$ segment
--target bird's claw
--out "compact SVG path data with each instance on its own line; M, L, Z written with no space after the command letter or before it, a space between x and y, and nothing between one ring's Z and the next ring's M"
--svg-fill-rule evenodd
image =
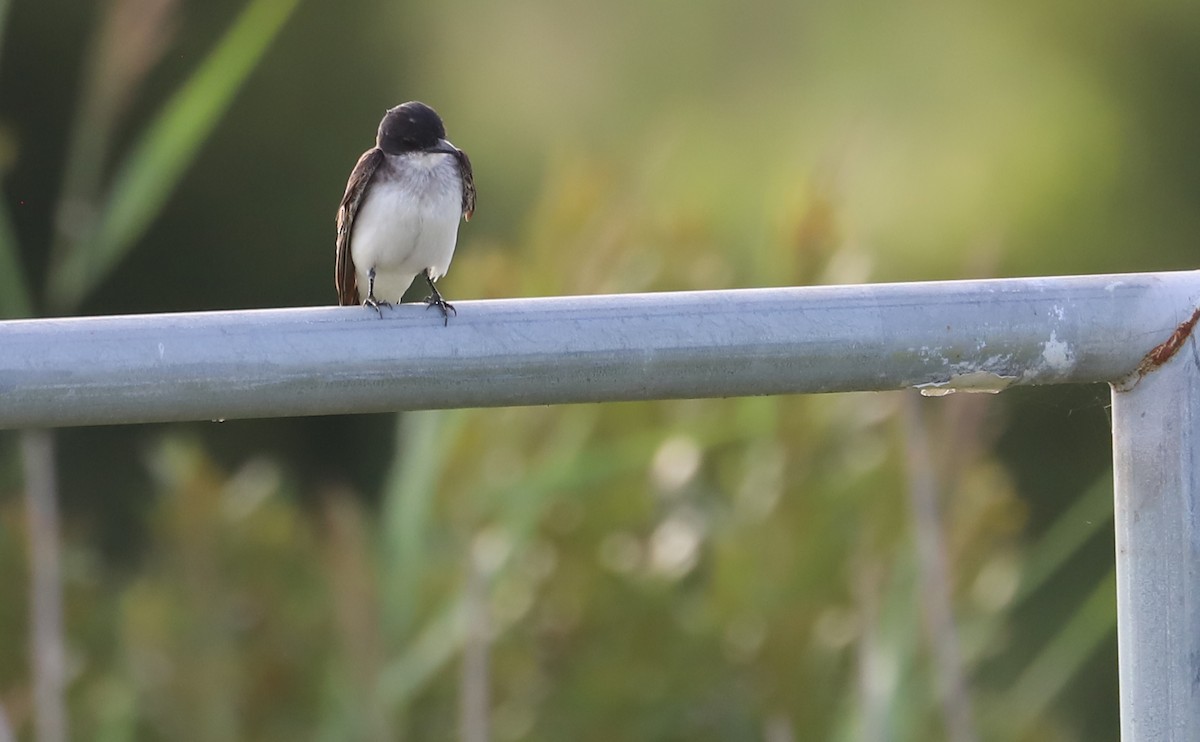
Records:
M448 319L451 313L456 315L457 312L453 305L445 300L440 294L436 294L425 297L424 301L427 305L427 309L436 307L442 312L444 319L444 326L448 326Z
M372 308L376 311L380 318L382 318L382 308L386 307L390 308L392 305L390 302L378 300L373 296L368 296L366 300L363 303L364 306Z

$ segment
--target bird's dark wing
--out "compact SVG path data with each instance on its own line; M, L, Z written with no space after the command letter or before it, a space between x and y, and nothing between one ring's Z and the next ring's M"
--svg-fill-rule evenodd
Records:
M455 155L458 162L463 185L462 208L464 218L469 221L475 209L476 199L476 190L474 182L472 165L466 153L461 150L457 150Z
M350 176L337 213L336 259L335 283L340 305L359 305L360 296L356 281L356 274L351 252L351 237L355 219L367 187L380 164L384 161L384 152L376 147L365 152L359 159Z

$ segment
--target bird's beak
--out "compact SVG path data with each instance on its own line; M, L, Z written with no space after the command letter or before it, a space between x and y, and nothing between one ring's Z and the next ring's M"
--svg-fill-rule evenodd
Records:
M435 145L426 150L428 152L437 152L455 155L458 153L458 150L452 143L445 139L438 139Z

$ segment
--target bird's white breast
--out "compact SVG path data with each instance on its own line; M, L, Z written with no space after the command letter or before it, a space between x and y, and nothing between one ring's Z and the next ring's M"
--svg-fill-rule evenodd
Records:
M351 251L361 291L365 294L370 270L375 269L375 297L381 300L398 301L416 276L427 268L435 280L447 273L456 245L458 223L462 213L462 182L457 162L451 155L440 153L414 153L402 155L387 155L375 174L355 218L351 239Z

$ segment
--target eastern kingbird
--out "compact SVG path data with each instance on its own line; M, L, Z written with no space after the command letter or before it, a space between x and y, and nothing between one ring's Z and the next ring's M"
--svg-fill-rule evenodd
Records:
M359 159L350 176L337 213L336 260L336 284L340 306L360 303L360 288L365 282L368 294L362 303L379 311L390 302L376 298L376 291L386 298L396 297L397 303L418 273L426 279L432 292L425 302L440 309L446 323L454 307L441 296L434 283L447 272L455 249L459 217L469 220L475 208L476 195L471 164L466 154L447 140L443 123L437 112L423 103L411 100L387 111L378 128L376 146L366 151Z

